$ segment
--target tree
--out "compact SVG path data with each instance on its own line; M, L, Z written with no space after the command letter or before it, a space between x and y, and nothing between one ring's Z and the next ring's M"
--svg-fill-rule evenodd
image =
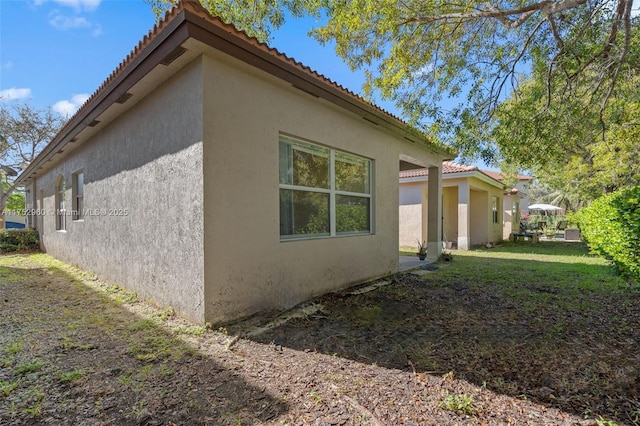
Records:
M546 89L539 94L546 101L537 106L544 108L578 97L604 111L618 83L640 72L640 48L633 38L639 23L631 17L633 0L471 0L462 2L442 0L245 0L200 0L208 10L262 40L267 39L271 30L282 25L286 8L296 17L304 13L326 18L324 25L314 29L311 34L322 43L334 42L337 54L353 69L365 69L367 80L363 89L366 96L372 97L376 94L396 102L410 122L434 133L457 148L469 159L481 156L486 160L493 160L498 151L487 140L496 108L508 95L521 91L520 84L533 68L545 75ZM147 0L158 13L174 2L170 0ZM441 105L450 97L456 106L447 110Z
M12 194L15 189L13 180L20 170L24 170L44 147L56 135L63 125L63 120L49 110L39 110L26 103L13 103L1 102L0 107L0 176L2 180L2 190L0 194L0 211L7 207L15 208L21 205L20 194Z
M504 162L521 169L529 169L556 196L556 201L562 201L568 208L573 209L590 202L604 193L609 193L621 188L637 186L640 182L640 147L637 142L640 137L640 95L637 90L640 85L640 74L618 82L613 93L602 93L591 101L579 96L548 104L544 94L548 92L546 74L534 73L533 77L521 84L521 90L498 107L490 134ZM576 82L575 91L588 91L583 82ZM548 96L559 96L554 91L561 88L554 88ZM606 106L601 108L604 97L608 97Z

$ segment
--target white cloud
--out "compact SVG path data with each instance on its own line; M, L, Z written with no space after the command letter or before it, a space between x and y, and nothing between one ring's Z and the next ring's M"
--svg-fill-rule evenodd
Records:
M65 30L73 28L88 28L92 26L87 19L83 17L68 17L61 15L56 15L48 22L55 28L61 30Z
M72 96L70 100L62 100L57 102L53 105L52 109L64 117L68 118L72 116L89 98L89 94L83 93L81 94L77 94Z
M13 66L13 62L11 61L7 61L1 64L0 63L0 68L5 69L11 69Z
M98 8L102 1L103 0L53 0L53 2L58 4L64 6L72 8L78 12L83 11L93 12ZM34 0L35 6L39 6L45 3L48 0Z
M14 88L16 87L8 89L0 90L0 99L5 100L13 100L26 98L31 95L31 89L27 88Z
M96 24L93 26L93 30L92 35L95 37L102 35L103 31L102 32L102 27L100 24Z
M631 14L632 18L633 17L640 15L640 0L633 0Z
M93 11L98 8L102 0L54 0L56 3L67 6L72 7L77 10Z

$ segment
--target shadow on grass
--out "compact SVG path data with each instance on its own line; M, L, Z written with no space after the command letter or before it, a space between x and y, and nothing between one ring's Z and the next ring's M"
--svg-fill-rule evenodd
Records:
M200 353L161 324L171 312L159 312L156 317L136 315L125 308L120 301L135 302L135 294L118 290L110 297L83 284L66 272L54 266L35 268L33 263L16 256L17 267L0 266L0 306L0 423L23 424L49 423L69 424L255 424L276 418L289 409L285 402L247 382L218 360Z
M442 375L452 371L456 377L513 397L530 399L580 415L614 419L624 424L640 424L640 311L640 292L613 275L610 267L589 257L583 245L546 243L535 245L506 245L498 249L454 254L454 260L435 271L419 276L410 273L398 274L392 284L364 294L350 295L346 293L326 295L316 300L325 307L316 316L297 319L252 337L256 341L264 343L274 342L297 350L312 350L386 367Z

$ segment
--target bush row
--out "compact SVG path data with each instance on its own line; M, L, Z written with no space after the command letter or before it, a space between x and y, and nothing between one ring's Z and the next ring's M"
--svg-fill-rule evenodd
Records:
M39 236L37 230L30 228L26 228L24 229L6 229L0 230L0 252L10 252L20 250L35 250L39 249Z
M626 277L640 282L640 186L621 190L605 195L579 211L576 216L581 229L582 236L592 251L612 261L621 274Z

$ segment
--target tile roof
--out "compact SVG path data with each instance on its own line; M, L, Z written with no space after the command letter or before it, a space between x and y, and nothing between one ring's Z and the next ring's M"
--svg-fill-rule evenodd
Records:
M107 106L115 100L112 96L117 90L121 90L121 83L128 78L138 66L149 58L158 47L173 37L193 38L289 82L295 87L316 97L322 97L330 102L361 115L364 119L387 129L414 143L424 142L428 137L407 125L404 121L319 73L240 30L216 17L212 16L197 0L179 0L143 38L69 120L61 130L17 180L25 181L55 155L59 154L68 142L75 142L75 136L90 123L94 121ZM452 151L440 148L430 143L429 148L436 154L445 158L455 155ZM156 64L163 63L161 58ZM106 107L97 108L106 103ZM185 23L189 28L182 28Z
M479 171L478 166L471 166L453 162L451 161L443 161L442 166L442 174L448 174L468 172ZM422 169L417 169L411 170L401 171L399 177L402 178L421 177L428 176L428 169L424 168Z

